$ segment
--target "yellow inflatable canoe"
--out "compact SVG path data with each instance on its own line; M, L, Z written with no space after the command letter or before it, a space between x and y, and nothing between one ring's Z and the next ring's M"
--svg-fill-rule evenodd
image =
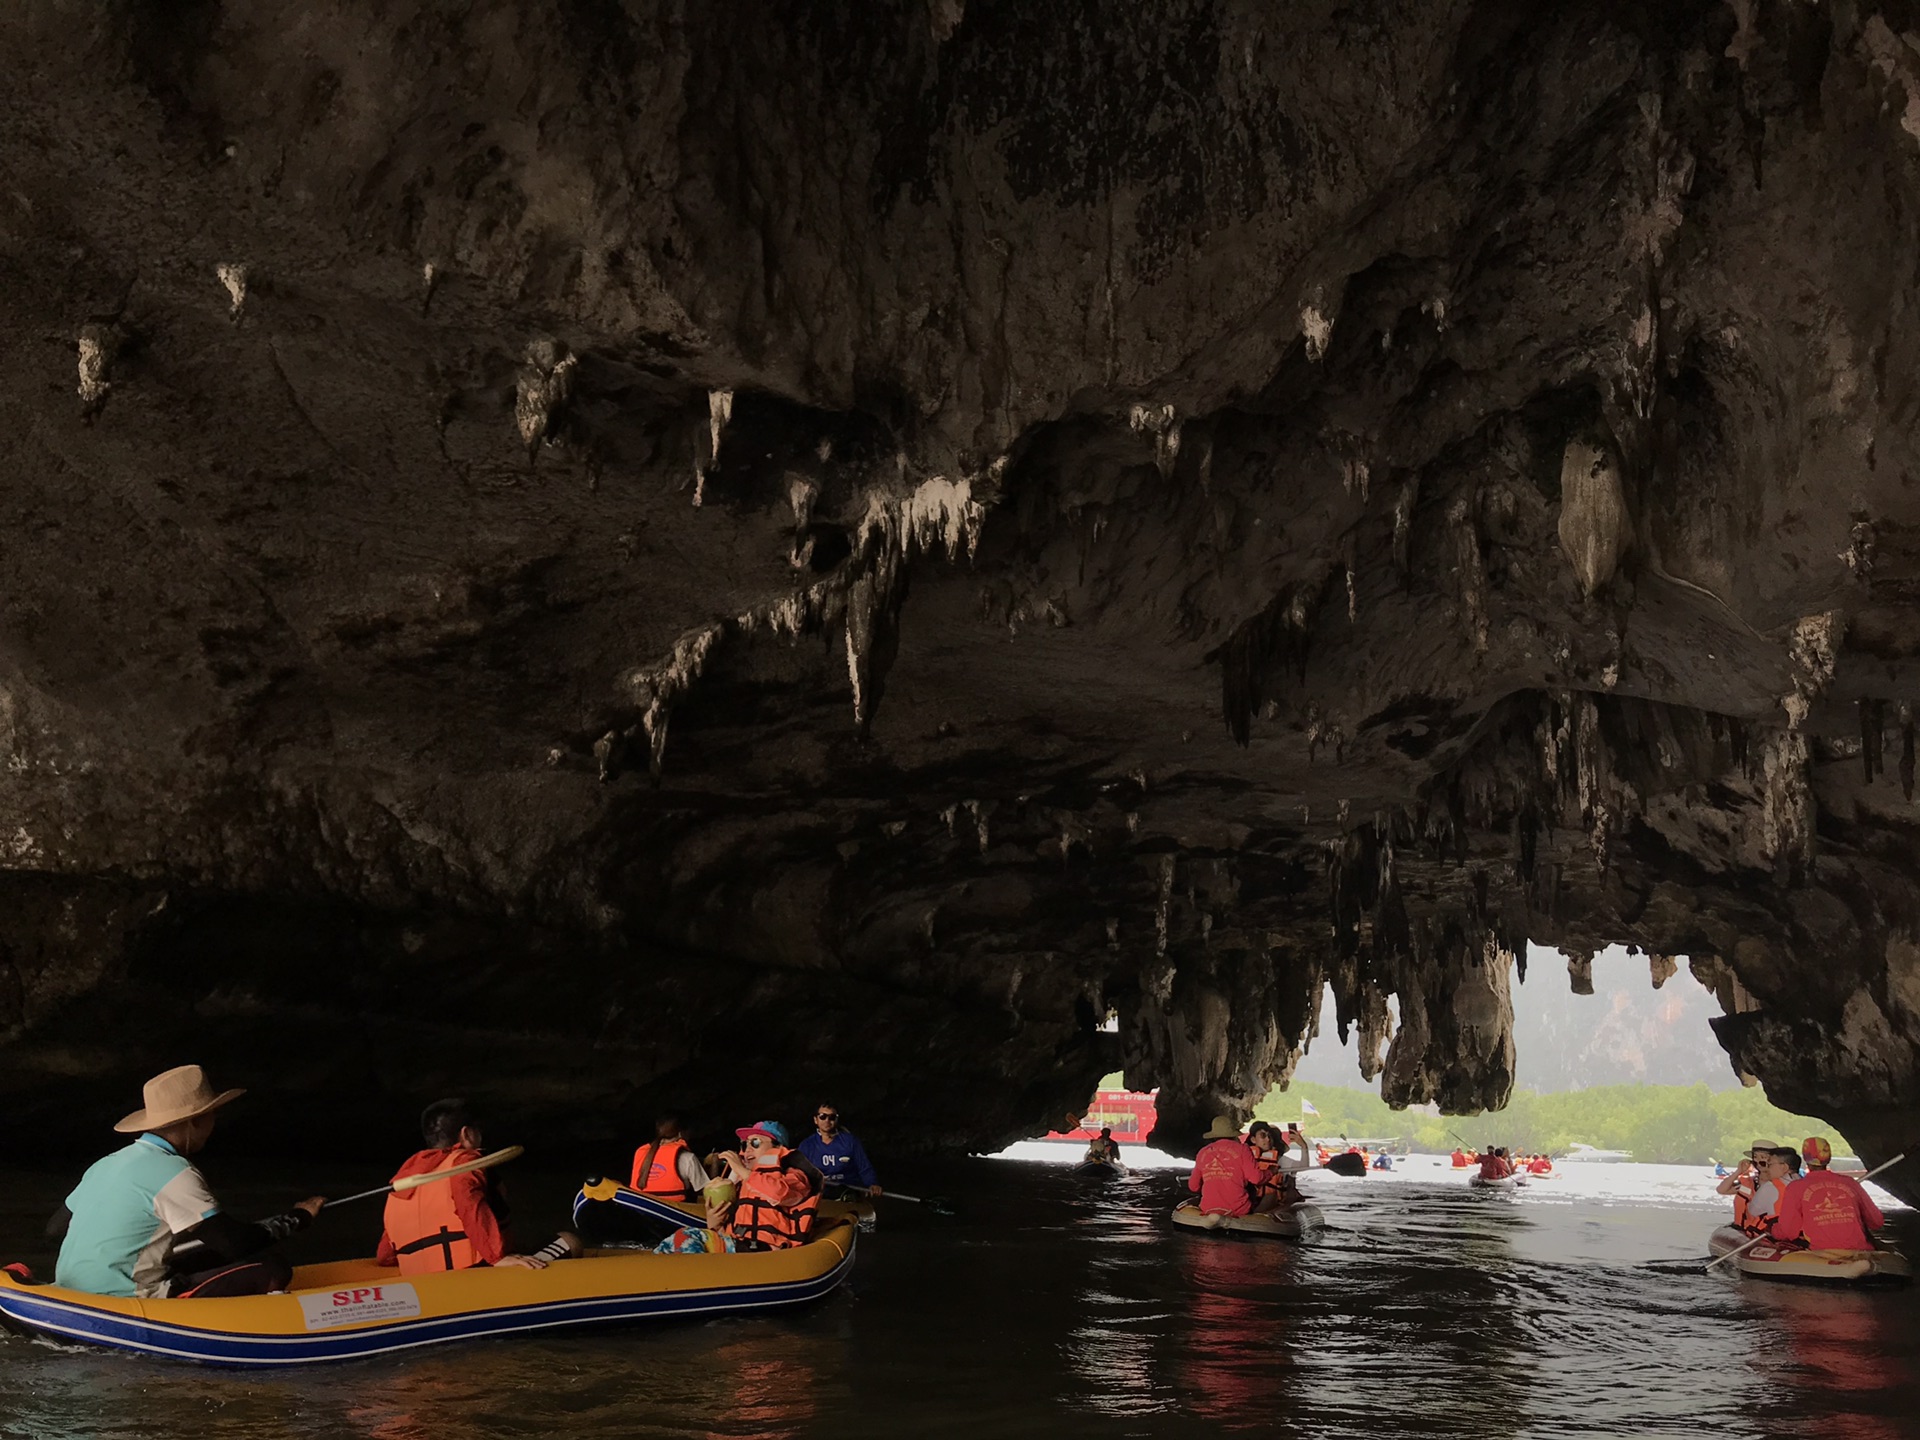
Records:
M1192 1204L1184 1204L1173 1209L1172 1218L1175 1225L1189 1230L1212 1230L1297 1241L1308 1237L1324 1223L1321 1211L1311 1203L1302 1201L1273 1212L1235 1216L1205 1213Z
M1817 1283L1904 1284L1911 1280L1911 1267L1905 1256L1894 1250L1879 1247L1868 1251L1803 1249L1763 1242L1743 1251L1729 1266L1752 1278ZM1709 1250L1716 1259L1735 1250L1752 1238L1736 1227L1724 1226L1711 1233Z
M361 1260L298 1268L289 1293L254 1297L149 1300L95 1296L46 1284L30 1284L0 1270L0 1318L17 1327L65 1340L219 1365L282 1366L351 1359L461 1340L565 1327L775 1309L808 1303L833 1291L852 1267L857 1229L848 1217L822 1218L812 1239L788 1250L737 1254L685 1255L598 1251L539 1270L486 1268L403 1277L395 1270Z

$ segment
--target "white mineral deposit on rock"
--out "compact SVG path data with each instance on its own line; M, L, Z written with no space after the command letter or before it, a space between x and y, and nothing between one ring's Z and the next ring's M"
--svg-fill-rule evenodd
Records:
M559 415L571 394L577 359L564 344L550 338L539 338L528 345L516 385L515 420L520 439L532 455L542 443L553 440Z
M936 43L943 44L948 41L964 19L966 0L926 0L929 28Z
M1333 330L1333 321L1316 306L1310 304L1302 308L1299 320L1306 355L1309 361L1319 362L1326 352Z
M1563 454L1560 477L1561 499L1558 538L1584 596L1593 596L1612 579L1631 544L1631 527L1617 456L1606 442L1577 438L1567 441Z
M707 395L708 423L706 451L703 459L696 464L696 469L693 505L698 508L704 504L704 486L706 478L717 465L724 434L731 419L735 395L731 388L709 390Z
M83 406L83 413L89 415L97 413L104 403L112 387L108 377L111 364L118 347L118 333L110 326L91 323L82 327L77 338L78 364L78 394Z
M222 262L215 267L216 277L228 293L230 300L230 319L236 322L241 318L248 296L249 273L246 264L235 262Z
M1164 479L1171 476L1180 449L1182 424L1172 404L1158 406L1136 403L1129 410L1129 427L1137 433L1154 436L1156 468Z

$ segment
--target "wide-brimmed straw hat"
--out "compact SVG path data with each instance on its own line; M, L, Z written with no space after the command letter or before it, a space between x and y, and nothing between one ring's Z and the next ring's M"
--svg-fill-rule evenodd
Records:
M207 1080L202 1066L184 1065L168 1071L146 1082L143 1088L144 1108L132 1113L116 1124L114 1130L123 1133L137 1133L154 1130L212 1113L244 1094L243 1088L216 1093Z
M1223 1139L1234 1139L1239 1137L1240 1130L1238 1125L1225 1115L1218 1115L1213 1118L1211 1126L1202 1138L1208 1141Z

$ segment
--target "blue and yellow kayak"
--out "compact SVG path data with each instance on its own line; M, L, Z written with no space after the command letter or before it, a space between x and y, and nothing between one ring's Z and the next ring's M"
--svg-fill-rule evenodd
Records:
M829 1294L847 1276L854 1258L856 1226L845 1217L824 1218L807 1244L782 1251L684 1256L601 1250L539 1270L491 1268L408 1276L365 1259L298 1268L287 1294L232 1298L142 1299L95 1296L49 1284L30 1284L0 1270L0 1318L21 1329L60 1339L202 1363L239 1366L286 1366L361 1358L450 1342L568 1327L770 1310L805 1304Z

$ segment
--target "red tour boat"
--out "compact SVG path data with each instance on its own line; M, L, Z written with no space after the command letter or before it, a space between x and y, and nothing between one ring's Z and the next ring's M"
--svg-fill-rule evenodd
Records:
M1144 1093L1118 1089L1101 1089L1096 1092L1090 1109L1067 1131L1051 1131L1043 1138L1051 1142L1084 1144L1095 1138L1103 1127L1110 1127L1112 1139L1124 1145L1146 1144L1156 1122L1155 1098L1158 1091Z

